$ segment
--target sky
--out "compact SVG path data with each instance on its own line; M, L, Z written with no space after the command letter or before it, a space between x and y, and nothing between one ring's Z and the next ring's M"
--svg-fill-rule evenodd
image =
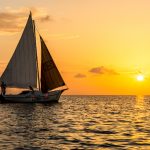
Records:
M146 0L76 0L31 0L33 1L25 0L6 0L4 1L0 0L1 5L0 6L0 74L2 74L14 51L19 40L30 11L31 9L38 30L46 42L51 54L55 61L69 89L65 94L78 95L76 94L87 95L115 95L146 94L150 94L150 1ZM138 74L144 75L144 80L139 82L136 78Z

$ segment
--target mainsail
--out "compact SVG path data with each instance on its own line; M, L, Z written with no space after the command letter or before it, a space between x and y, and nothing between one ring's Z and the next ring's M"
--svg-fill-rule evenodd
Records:
M24 30L21 38L12 57L5 70L1 77L1 80L5 82L8 87L27 88L28 88L29 85L33 87L37 87L37 77L36 58L36 44L34 32L33 23L32 17L30 12L30 14L27 23Z
M61 76L61 75L58 70L52 58L44 41L40 35L41 47L41 90L44 94L45 93L49 90L51 90L58 87L64 86L65 84L62 77Z

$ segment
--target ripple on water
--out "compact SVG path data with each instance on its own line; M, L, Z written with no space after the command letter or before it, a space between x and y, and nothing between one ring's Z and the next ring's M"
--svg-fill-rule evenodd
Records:
M84 129L84 131L88 133L88 132L92 133L101 134L116 134L118 132L112 131L99 130L93 129L95 130L89 129Z
M30 149L34 150L45 150L50 149L54 150L69 149L85 149L89 150L96 149L112 149L116 150L125 149L135 149L139 148L145 150L150 148L150 129L149 125L150 111L150 96L143 97L143 99L135 96L62 96L59 103L55 104L45 104L47 105L39 104L5 104L0 105L0 149L14 150L26 150Z

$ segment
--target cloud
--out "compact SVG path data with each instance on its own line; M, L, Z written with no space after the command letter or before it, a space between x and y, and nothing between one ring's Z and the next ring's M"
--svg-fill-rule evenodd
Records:
M45 22L49 21L53 21L52 17L48 15L42 17L41 16L40 21Z
M89 70L89 72L96 74L101 74L114 75L118 75L119 73L112 69L109 69L103 66L99 66L101 67L96 67Z
M53 17L47 13L46 9L42 8L38 8L32 7L30 9L36 21L37 20L38 20L42 22L54 21Z
M79 73L74 76L76 78L85 78L86 76L86 75Z
M43 8L38 8L32 7L29 9L25 8L21 8L16 10L17 9L13 9L9 7L5 8L5 9L0 11L0 34L5 33L15 33L20 31L25 26L25 22L27 19L27 13L29 14L30 9L33 15L35 20L38 20L44 22L48 21L52 21L53 20L51 16L47 14L45 9Z
M22 22L24 18L20 15L22 14L19 14L17 17L17 14L8 12L0 12L0 31L7 32L17 32L19 28L20 29L22 26Z

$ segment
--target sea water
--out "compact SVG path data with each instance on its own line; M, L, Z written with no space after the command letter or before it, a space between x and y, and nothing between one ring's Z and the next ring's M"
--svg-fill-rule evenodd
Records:
M53 104L0 104L0 149L5 150L68 150L73 149L98 150L110 150L108 149L120 150L131 149L150 150L150 96L61 96L59 103Z

